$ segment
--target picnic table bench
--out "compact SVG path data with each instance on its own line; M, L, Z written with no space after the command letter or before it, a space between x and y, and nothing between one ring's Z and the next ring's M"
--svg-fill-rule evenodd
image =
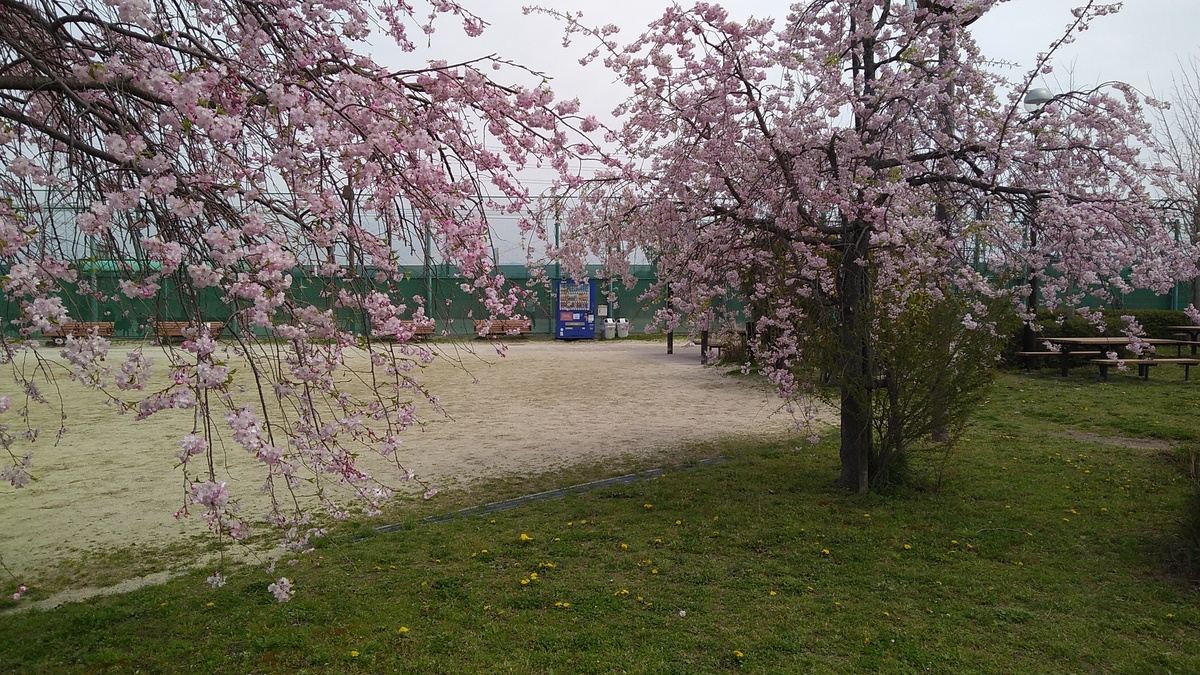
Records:
M1031 363L1034 358L1051 357L1063 360L1071 356L1088 357L1102 357L1106 355L1100 351L1070 351L1065 357L1062 351L1048 351L1017 351L1017 356L1021 357L1026 371L1032 371Z
M1128 361L1133 359L1109 359L1108 355L1128 347L1132 343L1128 336L1097 336L1095 337L1068 337L1046 338L1046 342L1056 345L1060 350L1060 371L1063 378L1068 376L1069 356L1099 350L1101 359L1107 361ZM1161 346L1180 345L1180 341L1176 340L1151 338L1139 338L1138 342L1143 345L1156 348Z
M210 336L214 339L218 339L225 327L225 323L214 321L197 323L185 321L155 321L154 326L154 334L156 339L161 342L166 342L173 338L184 338L193 337L198 334L200 326L207 326Z
M112 337L114 333L114 322L84 322L65 322L57 325L50 330L42 332L42 337L56 345L65 344L67 337L85 337L94 331L101 337Z
M1121 360L1120 359L1093 359L1091 362L1099 366L1101 379L1107 381L1109 368L1118 367L1123 363L1127 365L1136 365L1138 369L1138 375L1144 379L1148 379L1149 371L1151 367L1162 364L1174 364L1184 366L1185 380L1190 380L1190 367L1200 365L1200 359L1194 358L1146 358Z
M475 334L480 337L518 336L530 334L532 330L532 323L530 319L514 319L500 320L478 319L474 321Z

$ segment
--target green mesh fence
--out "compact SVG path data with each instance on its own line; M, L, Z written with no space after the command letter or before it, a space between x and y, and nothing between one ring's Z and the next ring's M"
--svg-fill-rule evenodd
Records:
M234 321L235 309L225 302L219 289L179 288L174 279L166 279L156 296L146 299L129 299L120 292L120 281L127 275L110 260L80 263L78 281L65 285L62 298L73 320L113 322L116 338L143 338L152 332L152 321ZM404 278L391 293L393 301L402 301L413 310L419 301L426 305L426 314L436 320L437 332L463 336L474 334L474 319L487 317L486 309L452 266L436 265L427 277L422 267L404 268ZM656 280L653 267L643 266L634 270L638 282L630 289L622 281L599 278L599 269L589 269L597 289L597 303L605 308L607 317L627 319L634 333L644 332L662 303L658 298L642 299ZM550 283L534 283L526 266L506 265L500 268L510 284L526 292L522 313L531 319L534 334L552 335L554 330L553 266L545 270ZM338 288L387 292L386 286L375 282L369 270L359 278L334 282L301 269L294 270L290 293L299 302L320 307L330 307L332 297ZM1148 291L1137 291L1121 297L1121 309L1183 309L1191 298L1191 284L1181 283L1169 294L1157 295ZM351 308L338 308L336 314L341 327L361 334L369 331L369 322L362 312ZM11 298L3 295L0 299L6 330L12 332L10 320L18 315L19 305ZM732 312L738 308L729 306L724 308Z

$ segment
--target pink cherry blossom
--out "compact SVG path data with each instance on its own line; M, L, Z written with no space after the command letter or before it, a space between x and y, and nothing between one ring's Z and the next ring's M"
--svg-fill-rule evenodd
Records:
M958 321L944 322L947 364L959 370L991 363L998 347L978 358L954 359L954 349L995 337L995 300L1008 300L1026 322L1040 306L1079 306L1085 294L1106 299L1142 286L1162 293L1196 272L1197 248L1174 240L1151 202L1152 188L1170 176L1147 158L1156 144L1144 114L1145 99L1120 82L1064 93L1032 115L1022 105L1025 92L1041 83L1056 49L1115 8L1091 2L1072 16L1061 41L1036 57L1029 72L1010 80L987 66L967 27L1001 0L947 0L931 3L835 0L794 4L787 19L742 18L713 3L671 7L625 45L570 13L559 13L569 41L582 39L595 48L582 61L605 66L633 93L616 109L621 125L611 136L635 162L612 164L582 184L563 179L549 208L563 225L563 241L551 254L570 273L579 275L593 255L613 277L627 276L635 252L652 252L659 279L644 299L671 298L655 318L668 331L732 330L752 321L770 339L751 346L760 369L794 405L800 430L817 383L806 377L809 363L824 363L841 395L841 485L866 491L879 442L900 436L875 431L890 420L873 417L889 391L879 383L908 381L889 374L889 335L941 306L954 307Z
M290 601L294 593L293 589L293 585L291 581L285 577L282 577L268 586L268 590L273 594L278 602L282 603Z

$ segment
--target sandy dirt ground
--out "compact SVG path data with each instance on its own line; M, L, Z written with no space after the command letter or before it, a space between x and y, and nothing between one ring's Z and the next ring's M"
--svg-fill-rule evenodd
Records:
M425 482L441 487L461 485L476 477L535 473L563 466L627 455L644 456L688 442L734 435L775 435L791 429L792 417L778 411L780 402L770 390L742 377L723 377L717 369L700 367L697 347L677 345L673 355L665 354L665 343L644 341L564 342L514 340L503 359L485 342L438 346L449 354L421 375L440 397L452 420L436 420L405 437L403 459ZM37 442L33 474L39 479L25 489L0 488L0 555L11 570L23 575L84 551L129 545L166 545L205 532L202 519L176 520L172 515L184 500L182 475L172 470L179 437L190 429L192 419L185 413L157 416L141 422L116 414L95 395L66 382L60 390L68 405L67 432L55 448L52 428ZM227 465L220 476L238 493L252 493L261 478ZM118 347L109 360L121 359Z

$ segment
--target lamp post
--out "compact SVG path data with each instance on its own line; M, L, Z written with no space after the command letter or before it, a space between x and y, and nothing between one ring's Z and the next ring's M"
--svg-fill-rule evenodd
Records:
M1027 300L1027 311L1030 316L1024 326L1022 336L1022 350L1028 352L1035 351L1036 335L1032 324L1036 319L1036 313L1038 305L1039 286L1038 277L1034 274L1031 261L1027 266L1027 277L1030 287L1030 293ZM1053 92L1045 88L1032 88L1026 92L1024 99L1024 106L1027 111L1034 115L1040 112L1049 103L1055 99ZM1036 220L1037 204L1037 197L1030 197L1030 210L1027 216L1028 220L1030 256L1037 250L1037 224ZM1034 133L1035 141L1037 134L1036 129Z

